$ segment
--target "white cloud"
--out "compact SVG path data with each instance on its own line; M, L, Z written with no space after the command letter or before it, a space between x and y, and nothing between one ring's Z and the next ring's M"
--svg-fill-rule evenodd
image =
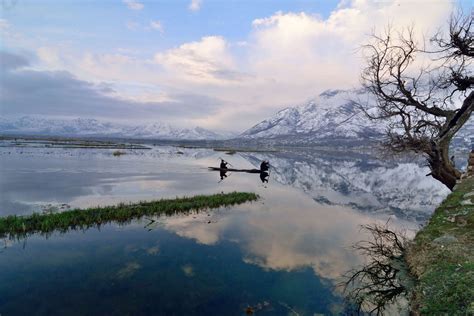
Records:
M39 47L36 52L38 56L41 60L43 62L47 65L49 69L57 69L61 67L62 65L57 49L55 49L51 47L46 47L42 46L44 47Z
M129 9L134 10L142 10L144 7L144 5L137 0L123 0L123 3L126 4Z
M10 28L10 25L8 21L4 19L0 18L0 31L4 31Z
M129 30L138 31L136 30L147 31L158 31L162 34L164 33L164 29L162 24L161 21L157 20L151 20L148 24L144 24L134 21L127 21L125 25Z
M161 22L157 20L153 21L150 21L149 25L151 29L159 31L160 33L164 33L164 29L163 26Z
M203 112L211 114L220 102L206 96L193 94L175 93L171 95L165 92L161 93L156 86L139 86L133 83L127 85L123 80L119 83L81 80L76 76L67 71L56 71L36 69L31 68L34 64L25 56L0 51L0 75L2 79L2 88L5 93L0 93L0 103L5 105L2 109L2 113L6 115L34 115L75 117L80 116L112 119L150 121L157 120L179 126L189 126L190 119L201 116ZM108 64L130 62L128 58L123 56L103 56L104 63ZM92 68L95 64L95 56L89 55L87 61L79 64L85 65L89 63ZM140 90L149 93L148 98L142 100ZM136 91L140 94L136 98ZM196 102L200 107L195 107ZM23 91L28 91L27 95Z
M405 27L415 23L420 34L426 33L429 29L434 30L444 23L452 8L452 3L445 1L435 2L427 8L425 1L400 1L396 3L364 0L355 0L343 3L326 18L302 12L278 12L273 15L252 21L253 29L245 40L245 45L227 42L223 37L206 37L197 42L185 43L177 48L156 54L155 60L165 68L169 81L184 88L210 94L224 100L221 111L210 118L206 116L198 123L211 127L222 128L231 121L239 130L248 127L284 106L299 103L329 88L350 88L359 84L360 70L363 64L358 47L368 39L367 35L373 30L383 30L389 23L395 27ZM426 13L422 17L418 13L422 11Z
M365 42L372 30L381 31L390 23L394 28L415 24L419 35L444 25L453 7L452 1L432 1L428 6L424 0L400 0L396 2L364 0L342 1L327 18L303 12L280 12L253 20L251 32L234 43L221 36L206 36L169 49L161 50L146 58L130 57L142 55L124 52L120 54L101 54L77 53L66 61L61 51L56 52L56 56L46 50L37 51L44 64L53 63L58 56L68 70L84 80L100 80L110 82L133 82L140 85L155 86L166 96L177 92L189 95L203 95L220 100L220 110L211 114L203 112L202 116L192 118L196 123L209 128L233 128L238 131L247 128L285 106L297 104L329 88L344 88L359 85L360 68L364 65L358 48ZM147 26L129 21L126 26L132 29L155 29L162 32L163 28L160 21L151 21ZM161 97L148 93L141 98L138 94L133 98L146 100ZM203 106L196 101L193 107ZM124 47L131 50L135 47ZM0 19L0 27L4 24Z
M140 25L136 22L132 21L127 21L126 23L126 27L130 30L136 30L139 26Z
M235 75L233 58L229 50L228 44L223 37L217 36L204 37L199 41L186 43L176 48L161 53L157 53L154 58L155 62L163 66L171 76L188 81L205 84L209 83L220 84L224 84L230 80L233 80Z
M201 7L202 3L202 0L191 0L191 2L188 7L189 10L194 11L199 11Z
M232 212L221 215L210 226L206 219L199 215L194 218L168 218L163 221L165 229L172 231L180 236L196 240L200 244L212 245L224 240L231 241L237 236L239 241L238 245L244 254L243 262L257 265L265 269L280 271L292 271L307 267L311 267L316 274L333 281L339 280L342 274L361 262L361 258L357 257L351 250L350 246L354 240L360 240L366 236L359 229L360 225L373 221L374 219L342 207L317 205L310 199L299 192L295 192L289 200L275 202L266 199L265 205L249 205L244 208L234 207ZM296 203L301 206L295 213L289 214L287 210ZM271 210L271 216L267 211ZM325 220L321 221L322 216Z
M0 36L4 44L8 42L10 47L18 47L25 48L25 46L29 48L28 44L31 42L31 39L24 36L15 30L13 25L7 20L2 18L0 18Z

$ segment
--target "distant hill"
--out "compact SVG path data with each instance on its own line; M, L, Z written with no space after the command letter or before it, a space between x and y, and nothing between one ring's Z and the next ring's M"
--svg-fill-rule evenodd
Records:
M188 128L179 128L173 127L168 124L156 123L151 123L140 125L124 124L100 121L95 119L75 118L77 119L62 119L44 118L32 116L25 116L17 118L0 118L0 133L11 135L31 135L62 136L97 137L114 137L144 139L193 140L206 140L223 139L231 135L223 135L200 127Z
M218 133L200 127L188 128L179 128L158 122L138 125L116 123L84 118L68 119L56 119L33 116L25 116L17 118L0 118L0 133L10 135L30 135L127 138L142 139L183 140L223 140L234 138L225 145L238 146L244 145L249 146L259 143L270 145L296 145L355 146L368 144L382 140L386 127L386 123L381 121L375 122L368 119L357 107L356 101L367 102L373 102L373 96L360 89L351 90L328 90L300 105L285 108L268 119L262 121L239 135ZM469 149L474 142L474 116L460 131L453 142L453 147Z

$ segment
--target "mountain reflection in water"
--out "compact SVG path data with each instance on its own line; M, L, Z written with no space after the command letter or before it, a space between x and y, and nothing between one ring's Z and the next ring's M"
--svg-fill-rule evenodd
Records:
M300 154L286 153L266 155L250 154L244 154L245 158L254 164L263 159L269 159L272 163L274 172L273 177L279 183L297 188L310 196L317 202L330 205L344 205L371 214L379 213L419 222L426 220L434 209L450 191L442 184L425 175L430 171L419 163L409 160L395 160L383 162L369 155L313 152L298 152Z
M236 154L228 158L233 165L249 169L258 168L262 160L269 160L272 166L268 183L262 183L257 175L234 173L219 183L219 173L208 172L207 167L217 164L218 153L204 149L179 149L183 154L177 155L174 147L155 147L147 152L131 150L119 157L113 157L112 152L89 149L0 148L2 175L0 179L0 214L25 214L46 207L66 204L72 207L83 207L188 195L236 191L254 191L262 197L258 202L213 211L155 218L153 225L145 219L124 226L106 225L99 231L95 229L53 235L46 239L36 235L19 242L6 241L0 257L0 314L46 314L55 312L89 314L211 314L242 315L249 306L261 313L284 315L295 312L303 315L341 313L344 301L334 287L344 273L363 261L350 247L353 243L366 237L359 229L360 225L393 217L392 224L413 230L425 219L448 191L426 176L426 169L412 162L382 162L366 155L334 155L312 152L258 154L248 153Z

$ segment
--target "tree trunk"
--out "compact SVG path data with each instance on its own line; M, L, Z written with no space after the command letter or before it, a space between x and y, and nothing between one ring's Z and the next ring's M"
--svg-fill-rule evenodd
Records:
M471 91L464 101L462 107L457 111L455 115L446 122L444 127L437 138L431 144L431 150L428 154L428 161L431 171L432 176L444 184L452 191L457 181L461 177L462 173L457 169L455 167L449 156L449 146L453 137L469 119L474 109L474 91Z
M455 168L449 157L449 143L445 144L441 147L433 141L431 151L429 154L428 160L429 166L431 170L431 175L436 179L444 184L452 191L461 175L461 172Z

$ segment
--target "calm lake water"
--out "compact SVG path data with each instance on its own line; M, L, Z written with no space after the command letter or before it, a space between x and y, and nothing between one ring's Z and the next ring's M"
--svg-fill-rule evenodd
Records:
M127 225L108 224L98 229L53 234L49 236L34 235L25 240L0 240L0 315L74 314L244 315L249 305L257 314L280 315L344 314L344 303L339 289L335 287L343 274L364 261L351 248L352 244L367 237L360 230L361 224L390 219L393 227L407 230L410 235L427 219L436 206L448 193L444 187L425 175L427 170L411 161L383 162L367 155L308 151L284 151L276 153L246 153L230 155L206 149L187 149L155 146L150 150L124 150L128 154L116 157L111 154L115 150L26 147L9 147L5 141L0 149L0 216L66 209L205 193L240 191L256 192L262 197L259 201L238 206L187 215L155 218L156 222L151 224L149 219L136 220ZM221 182L218 173L208 171L206 166L216 166L220 156L239 168L256 168L262 159L269 159L272 165L269 182L263 184L257 174L232 173Z

